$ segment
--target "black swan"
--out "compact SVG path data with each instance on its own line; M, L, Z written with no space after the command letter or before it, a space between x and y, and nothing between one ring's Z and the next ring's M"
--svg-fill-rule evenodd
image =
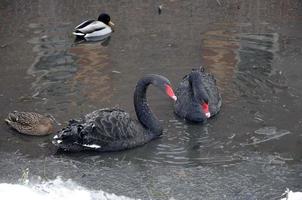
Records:
M220 110L222 103L222 99L220 94L216 85L216 81L213 75L209 73L206 73L203 67L199 69L193 69L192 72L184 77L176 91L177 100L175 101L174 108L175 113L179 116L189 121L196 122L205 122L209 118L217 114Z
M5 119L6 123L11 127L21 133L28 135L40 136L47 135L54 133L54 127L53 120L49 117L33 112L21 112L16 111L9 113L7 119Z
M53 139L53 144L66 151L70 151L93 150L102 152L107 151L118 151L133 148L144 144L158 137L162 134L162 128L159 121L149 108L146 97L146 92L149 85L151 84L162 90L170 97L176 101L176 97L174 93L169 80L161 75L150 74L145 76L139 80L136 86L134 94L134 106L138 121L132 119L128 113L122 110L115 108L107 108L98 110L86 115L82 121L71 120L68 126L60 131Z

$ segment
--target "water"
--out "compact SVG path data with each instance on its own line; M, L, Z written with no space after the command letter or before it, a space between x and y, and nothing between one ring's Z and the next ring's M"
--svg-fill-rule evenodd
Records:
M27 168L29 178L40 177L44 180L55 180L59 175L64 180L70 179L90 191L104 191L137 199L280 199L286 188L295 191L302 191L301 136L302 114L301 99L302 92L301 71L301 3L295 0L284 2L267 1L245 2L206 1L171 1L162 2L148 1L140 2L112 1L68 2L0 1L1 42L0 107L2 120L11 110L34 111L51 114L64 126L69 118L77 118L98 108L118 106L129 112L135 118L132 99L134 87L138 78L148 73L157 73L168 77L174 86L193 68L201 65L214 74L223 97L223 106L219 115L204 125L189 124L175 116L172 111L172 102L159 91L152 88L148 91L150 105L162 123L165 129L162 137L143 146L129 151L102 154L88 153L65 154L57 151L51 143L52 136L38 138L20 135L1 123L0 152L1 183L16 184ZM116 25L115 31L108 40L100 42L78 43L71 34L73 27L85 19L96 17L101 10L111 14L112 20ZM158 15L158 5L162 5L162 13Z

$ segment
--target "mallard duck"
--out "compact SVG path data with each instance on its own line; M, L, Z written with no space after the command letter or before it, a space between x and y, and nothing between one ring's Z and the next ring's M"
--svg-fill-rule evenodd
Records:
M53 133L54 130L53 125L53 121L49 118L40 114L33 112L21 112L15 111L8 114L8 118L6 119L5 120L9 126L21 133L28 135L33 135L38 136L47 135Z
M114 25L113 21L112 23L108 14L104 13L103 13L99 15L98 20L88 20L83 22L77 26L76 26L74 31L73 34L79 37L83 37L84 38L87 40L95 38L103 37L107 36L112 32L112 28Z
M217 114L220 110L222 103L222 99L220 94L216 85L216 81L213 75L206 72L202 66L200 69L193 69L189 74L184 77L176 91L177 100L175 101L174 108L175 114L189 121L196 122L205 122L208 118L212 117Z

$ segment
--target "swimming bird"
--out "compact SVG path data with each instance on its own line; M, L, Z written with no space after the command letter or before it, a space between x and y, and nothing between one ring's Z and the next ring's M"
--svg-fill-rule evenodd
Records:
M110 17L107 13L103 13L99 15L98 20L87 20L83 22L77 26L75 28L73 35L75 35L78 37L84 38L87 40L92 40L96 38L104 38L108 36L109 36L112 31L112 28L114 25L113 21L112 23Z
M159 137L162 133L162 127L159 121L150 108L147 101L146 94L148 86L152 84L164 92L175 101L176 97L172 88L169 80L163 76L159 75L151 74L150 75L146 75L138 81L134 93L134 106L138 121L131 118L129 114L123 110L116 108L106 108L95 111L86 115L84 119L80 120L73 120L69 121L69 125L61 130L53 139L53 144L66 151L72 151L91 150L103 152L106 151L118 151L133 148L144 144Z
M186 75L180 83L176 91L177 100L174 104L174 112L180 117L184 118L189 121L196 122L205 122L209 118L217 114L220 110L222 103L222 99L220 94L216 85L216 81L213 75L209 73L206 73L203 67L199 69L193 69L190 74Z
M47 135L53 133L54 133L53 121L49 118L38 113L32 112L21 112L15 111L8 114L8 118L6 119L5 120L9 126L21 133L28 135L32 135L39 136Z

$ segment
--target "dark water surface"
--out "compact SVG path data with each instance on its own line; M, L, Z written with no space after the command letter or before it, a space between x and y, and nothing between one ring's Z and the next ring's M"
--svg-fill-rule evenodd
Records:
M136 81L146 73L157 73L168 77L174 86L193 68L202 65L215 75L223 98L223 106L219 115L204 125L187 124L172 113L172 102L152 87L148 93L150 105L162 122L165 128L163 137L142 147L123 152L99 154L94 153L58 154L51 143L52 136L39 138L21 135L8 128L3 121L0 125L0 182L16 183L28 167L30 177L39 176L50 179L60 176L66 179L71 179L91 189L100 189L120 195L144 199L277 199L287 187L293 190L302 190L302 67L302 2L298 0L276 1L269 0L261 1L196 1L190 0L140 1L10 1L0 0L0 83L0 119L4 119L9 111L18 110L52 114L63 126L69 118L78 118L94 109L118 105L135 116L132 99ZM110 13L116 26L111 38L103 44L101 42L76 44L71 34L73 27L83 20L96 17L102 10ZM162 14L158 14L158 5L163 5Z

